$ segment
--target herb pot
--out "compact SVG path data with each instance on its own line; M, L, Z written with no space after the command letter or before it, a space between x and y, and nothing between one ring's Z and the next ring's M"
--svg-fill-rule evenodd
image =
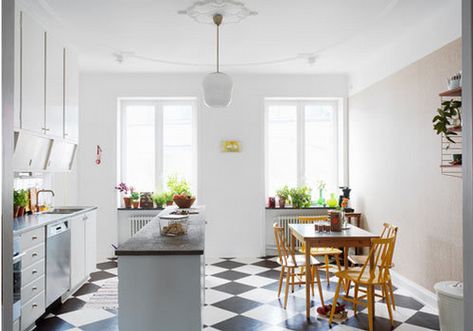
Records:
M131 198L129 197L124 197L123 199L125 208L129 208L133 207L131 205Z
M282 198L279 198L278 201L279 208L285 208L286 199Z
M166 206L172 206L174 202L175 201L167 201L166 204Z
M140 201L138 200L132 200L131 203L132 203L132 207L136 209L139 208L140 204Z

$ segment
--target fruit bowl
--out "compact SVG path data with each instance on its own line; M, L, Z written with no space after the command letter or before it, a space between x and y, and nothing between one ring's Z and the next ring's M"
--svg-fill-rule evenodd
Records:
M195 202L196 198L192 196L182 195L174 195L173 200L179 208L190 208L193 204Z

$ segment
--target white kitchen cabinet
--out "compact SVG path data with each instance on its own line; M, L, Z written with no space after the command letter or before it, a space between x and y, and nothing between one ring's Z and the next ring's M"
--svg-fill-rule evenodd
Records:
M86 275L90 274L96 270L96 216L96 211L90 211L85 216L86 248Z
M85 255L86 251L85 236L85 228L84 223L82 219L84 215L79 215L72 218L70 222L71 226L71 287L70 285L71 290L75 289L86 277Z
M73 140L74 141L78 141L79 135L79 67L77 54L72 50L66 47L65 52L65 78L64 85L65 89L64 92L65 97L64 120L64 138Z
M59 137L63 137L64 119L64 48L61 42L50 33L46 33L46 85L45 89L46 93L45 100L45 126L44 130L47 135Z
M39 133L43 133L44 124L45 80L45 30L33 18L23 11L21 14L21 107L21 128Z
M62 140L54 140L52 143L51 149L47 163L46 170L59 172L62 171L67 171L71 170L73 160L76 150L76 144L72 143Z
M21 128L21 110L20 106L21 96L21 81L20 77L21 69L21 55L21 12L17 6L15 8L15 18L14 41L14 128L17 129Z
M48 155L51 145L51 139L42 136L38 134L29 133L25 131L15 132L15 147L13 157L13 171L41 171L45 169Z
M96 211L92 211L78 215L71 219L71 284L70 288L73 291L80 285L88 278L90 274L96 270Z

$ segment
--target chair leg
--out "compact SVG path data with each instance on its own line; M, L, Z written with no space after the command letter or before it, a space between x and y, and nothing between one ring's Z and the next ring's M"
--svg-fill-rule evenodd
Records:
M393 309L394 310L396 310L395 297L394 299L393 288L392 282L390 279L388 282L389 291L391 302Z
M354 296L354 304L353 302L354 315L357 315L357 305L358 295L359 285L355 283Z
M292 269L290 268L289 267L286 276L285 296L284 299L284 308L285 310L287 306L288 292L290 284L290 281Z
M349 280L348 279L345 283L345 290L346 296L349 296L350 291L351 287L351 281Z
M319 274L319 270L318 270L317 266L314 266L313 271L315 272L315 276L317 281L317 283L320 299L322 306L326 305L324 303L323 295L320 278Z
M314 285L315 277L315 273L314 268L315 270L316 266L312 266L311 269L312 273L311 277L312 276L310 281L312 293L312 296L315 296L315 290Z
M372 285L368 285L367 287L368 311L369 331L373 331L373 318L374 320L373 311L373 294L374 288Z
M280 296L280 294L282 286L284 275L285 268L286 267L282 266L279 279L278 290L278 299Z
M392 327L393 325L393 317L392 312L390 299L390 295L387 288L386 284L383 284L382 286L384 294L385 292L386 294L385 298L388 311L389 316L391 323Z
M330 285L329 274L329 256L327 255L325 255L325 270L326 274L327 284Z
M337 302L339 295L341 285L343 280L341 279L343 278L339 278L336 289L332 304L332 307L330 315L329 322L330 328L333 321L333 316L334 316L337 304Z
M296 269L294 269L291 277L291 293L294 293L294 288Z

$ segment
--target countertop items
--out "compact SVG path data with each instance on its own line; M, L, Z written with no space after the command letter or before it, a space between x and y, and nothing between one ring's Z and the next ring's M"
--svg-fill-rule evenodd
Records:
M46 225L52 223L66 219L81 214L88 212L92 210L97 209L97 207L87 206L76 206L72 207L68 206L69 207L57 207L51 212L46 212L28 215L14 219L13 224L13 231L14 235L18 235ZM58 213L63 212L65 213Z
M141 229L136 235L120 245L116 251L116 256L131 255L203 255L204 247L205 220L202 208L197 215L193 214L189 215L187 235L174 237L165 237L160 234L159 218L170 214L176 210L176 207L168 207Z

